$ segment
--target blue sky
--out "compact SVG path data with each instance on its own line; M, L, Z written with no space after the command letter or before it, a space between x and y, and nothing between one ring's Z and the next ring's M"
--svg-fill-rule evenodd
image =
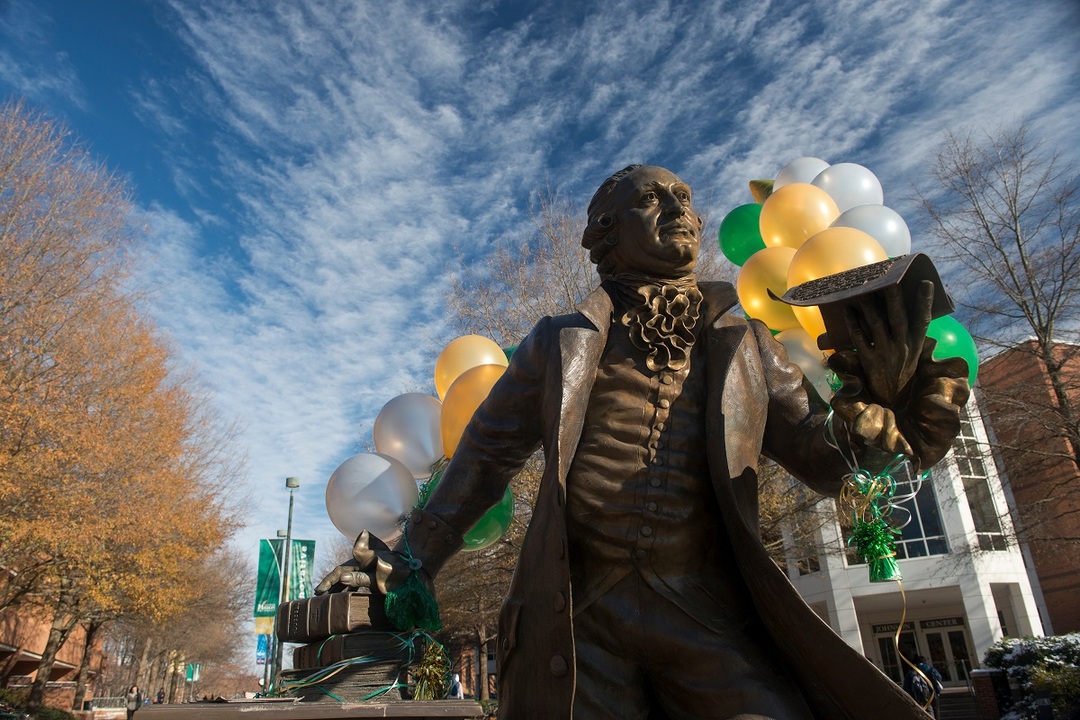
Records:
M332 469L357 450L382 405L401 392L433 388L434 359L451 336L442 307L459 254L471 258L529 224L529 203L547 186L584 203L605 176L633 161L665 165L691 183L702 208L716 219L749 199L747 180L773 176L790 160L805 155L868 166L883 183L886 204L902 213L915 232L914 249L934 254L920 235L910 195L943 131L1028 120L1034 133L1077 161L1080 149L1080 7L1072 0L890 0L744 0L669 2L397 2L256 0L0 0L0 96L18 95L66 122L94 153L131 182L148 233L137 282L156 289L152 309L182 359L212 393L222 416L239 419L252 499L239 545L254 560L258 540L284 526L288 498L283 478L299 475L295 533L321 542L338 536L326 514L322 492Z

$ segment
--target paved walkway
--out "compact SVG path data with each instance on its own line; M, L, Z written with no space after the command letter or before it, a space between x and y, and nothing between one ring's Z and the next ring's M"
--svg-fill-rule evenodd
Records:
M419 701L397 701L381 703L350 704L327 702L298 702L275 700L223 702L221 703L200 702L187 704L146 706L135 713L136 720L208 720L220 718L224 720L337 720L349 718L395 718L415 720L434 720L483 718L483 713L479 703L467 700ZM110 710L95 710L94 720L111 720ZM125 718L125 712L121 709L116 718Z

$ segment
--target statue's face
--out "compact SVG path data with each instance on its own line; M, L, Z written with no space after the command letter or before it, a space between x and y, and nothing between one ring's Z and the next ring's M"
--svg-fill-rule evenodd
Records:
M660 167L646 166L637 169L620 179L613 191L612 201L618 239L609 256L615 262L615 273L632 272L660 278L678 278L693 273L700 247L700 219L692 209L690 188L671 172Z

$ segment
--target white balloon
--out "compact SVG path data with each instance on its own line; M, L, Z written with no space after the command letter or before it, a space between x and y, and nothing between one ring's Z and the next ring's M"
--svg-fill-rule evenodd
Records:
M812 180L812 184L826 191L836 203L841 213L857 205L870 204L882 205L883 201L883 192L880 182L872 172L863 166L853 163L838 163L823 170Z
M787 164L777 175L774 180L774 191L786 185L794 183L811 183L813 179L829 166L827 162L821 159L813 157L800 157Z
M828 382L828 369L825 364L825 357L823 352L817 348L816 343L804 329L800 328L781 331L775 337L787 350L789 360L799 366L805 376L811 383L821 398L827 401L832 397L832 390Z
M394 398L384 405L375 420L373 430L373 438L376 452L394 457L404 464L416 479L424 479L431 475L433 465L443 454L440 424L441 404L437 398L421 393L405 393Z
M845 211L832 223L831 227L845 227L857 229L867 233L876 239L890 257L908 254L911 249L911 238L909 228L901 216L895 211L883 205L866 204L853 207Z
M415 480L404 464L389 456L376 453L362 453L349 458L336 469L329 479L326 490L326 507L331 520L337 529L349 540L354 540L364 529L390 544L400 536L402 522L418 503L418 488Z

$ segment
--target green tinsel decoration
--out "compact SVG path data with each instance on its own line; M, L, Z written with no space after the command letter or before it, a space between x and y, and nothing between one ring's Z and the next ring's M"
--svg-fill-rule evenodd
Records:
M869 581L874 582L884 582L903 579L896 560L894 539L900 532L889 526L882 517L877 517L870 521L856 518L848 544L853 545L861 560L867 562L869 571Z
M441 630L442 626L437 603L434 597L421 580L417 572L413 572L402 586L388 592L385 601L385 610L387 617L397 629L404 631L419 627L434 632Z

